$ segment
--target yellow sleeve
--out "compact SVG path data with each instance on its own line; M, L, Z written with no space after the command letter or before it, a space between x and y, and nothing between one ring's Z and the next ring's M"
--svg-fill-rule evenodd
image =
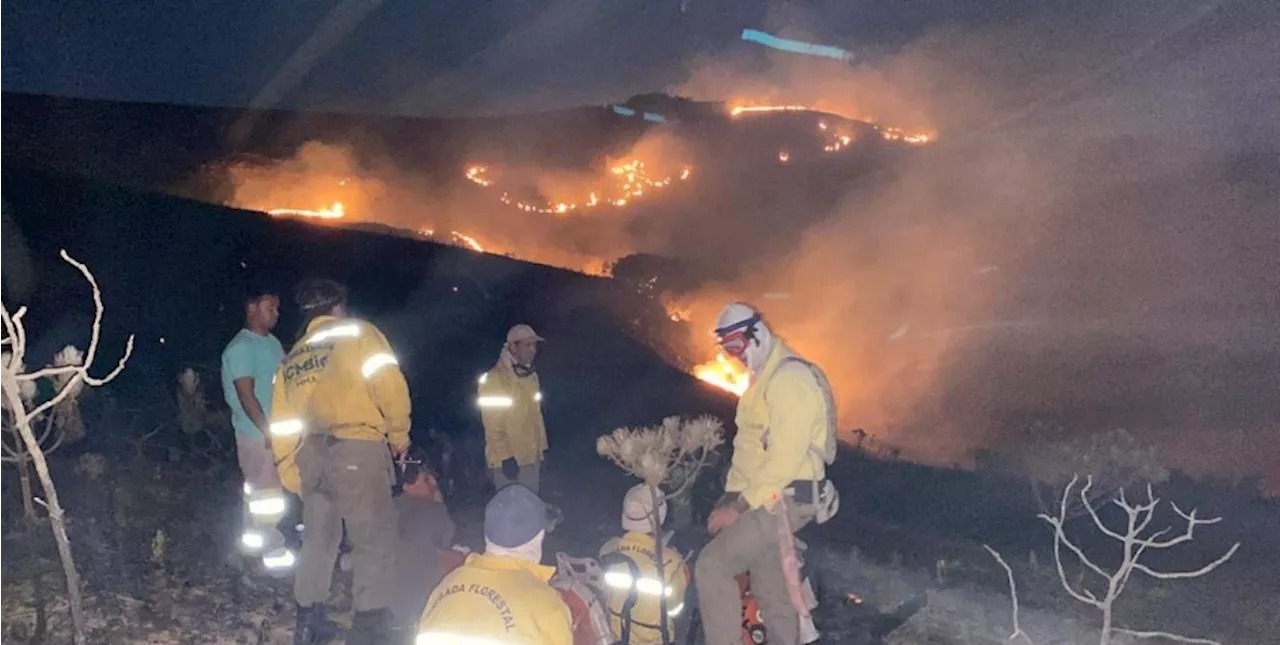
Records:
M477 404L480 410L485 433L485 452L488 466L492 468L499 466L503 460L515 456L509 444L508 423L513 402L511 394L503 385L495 370L486 374L478 389Z
M782 367L772 379L765 394L770 412L767 447L763 448L763 458L741 495L751 508L771 507L774 501L780 498L782 491L799 473L812 445L812 430L820 424L825 428L826 420L823 414L822 396L809 370L804 365Z
M269 440L276 464L279 477L284 488L296 494L300 488L300 476L295 460L296 452L305 431L303 419L287 397L283 374L284 366L278 367L273 377L273 390L269 423L270 436Z
M380 331L368 324L368 332L360 336L360 355L361 375L375 404L383 416L388 442L394 447L400 448L410 445L411 403L407 383L388 341Z

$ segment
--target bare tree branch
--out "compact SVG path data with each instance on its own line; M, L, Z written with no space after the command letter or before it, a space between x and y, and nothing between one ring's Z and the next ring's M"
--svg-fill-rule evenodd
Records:
M1019 604L1016 585L1012 570L1000 554L989 545L983 544L983 546L997 561L1006 572L1011 595L1012 607L1012 622L1013 632L1008 636L1007 641L1012 641L1020 636L1028 643L1035 644L1021 628L1019 618Z
M1119 634L1123 634L1139 638L1157 638L1172 641L1197 645L1223 645L1219 641L1208 639L1188 637L1161 631L1140 631L1123 628L1116 628L1112 631Z
M65 261L77 268L91 285L95 309L90 343L79 365L57 365L27 373L22 365L26 347L26 332L22 320L27 308L21 307L11 315L7 307L0 301L0 311L10 355L0 372L0 388L12 419L12 427L25 449L20 467L25 467L26 457L33 463L45 496L33 500L46 508L64 572L73 626L73 638L75 645L84 645L87 641L87 623L81 598L81 584L68 537L64 516L41 443L49 435L45 431L38 438L30 425L75 393L81 384L101 385L113 379L120 373L132 352L134 336L129 336L124 354L115 368L104 377L95 379L87 374L99 347L103 307L100 290L94 277L85 265L73 259L64 250L59 253ZM52 398L28 411L23 394L24 386L42 378L65 377ZM17 446L6 451L17 452Z
M1237 541L1224 555L1200 568L1192 571L1174 572L1162 572L1154 570L1141 563L1134 563L1133 568L1151 577L1163 580L1193 578L1207 574L1229 560L1242 544Z

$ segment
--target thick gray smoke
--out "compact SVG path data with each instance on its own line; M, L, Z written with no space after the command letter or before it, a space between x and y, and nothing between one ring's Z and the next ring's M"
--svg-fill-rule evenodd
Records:
M755 299L798 348L826 365L838 390L845 425L864 428L928 461L967 462L978 447L1017 450L1037 424L1072 434L1126 427L1158 447L1172 466L1233 478L1257 474L1280 487L1280 451L1272 442L1280 412L1280 356L1273 336L1280 319L1280 227L1275 224L1280 194L1280 120L1274 107L1280 97L1278 23L1240 4L1145 3L1148 14L1131 13L1058 30L1033 25L935 32L888 58L828 79L831 92L822 92L820 78L790 58L736 81L719 60L695 70L687 92L737 87L775 88L777 96L807 95L882 120L924 118L940 132L939 144L874 189L856 189L797 245L767 250L748 244L730 244L716 254L749 248L740 279L701 294L694 319L705 327L724 298ZM789 294L786 300L765 299L764 293Z
M581 80L570 101L605 101L662 87L696 99L806 104L888 125L936 132L938 141L847 186L835 201L806 199L833 187L820 177L765 173L713 187L708 170L733 158L700 159L680 197L588 216L529 213L495 204L496 193L477 198L416 191L414 179L374 162L363 167L400 206L377 209L379 218L401 226L451 228L518 256L581 269L629 252L656 252L712 267L725 279L683 299L700 334L726 300L758 302L783 336L826 368L838 390L844 424L864 428L919 459L967 463L978 448L1018 449L1035 425L1075 435L1123 426L1158 446L1170 465L1233 478L1259 474L1280 490L1280 451L1273 439L1280 411L1280 350L1273 339L1280 324L1280 212L1280 117L1280 10L1261 4L1146 1L1022 15L992 27L937 27L901 47L853 65L733 47L715 55L688 50L681 63ZM469 78L507 75L519 58L532 74L556 34L578 34L608 13L565 2L468 61ZM635 146L660 175L680 168L690 153L656 135ZM797 16L794 9L762 28L848 47L838 38L821 38L822 15ZM546 191L585 194L599 177L556 171L530 181ZM400 109L412 111L418 100L464 86L456 73L406 94ZM509 87L502 102L547 107L547 88L528 94L523 80ZM489 100L472 92L453 96L459 105Z

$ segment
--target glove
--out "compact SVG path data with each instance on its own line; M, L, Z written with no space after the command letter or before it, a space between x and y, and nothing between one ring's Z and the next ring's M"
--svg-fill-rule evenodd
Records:
M503 475L509 480L513 480L517 479L519 472L519 466L517 462L514 458L508 458L503 461L501 466Z

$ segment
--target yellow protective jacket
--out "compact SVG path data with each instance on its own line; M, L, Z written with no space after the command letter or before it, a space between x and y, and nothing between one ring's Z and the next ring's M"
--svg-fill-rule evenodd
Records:
M300 481L294 456L302 439L309 434L331 435L337 438L386 442L393 446L408 446L411 405L406 381L384 335L370 323L356 319L319 316L308 325L302 339L290 351L274 376L270 428L271 442L284 488L298 493Z
M654 560L654 537L646 533L628 532L619 538L614 538L605 543L600 550L600 559L605 569L605 581L609 595L610 626L615 639L622 638L622 619L624 606L634 585L635 603L630 610L631 626L629 643L636 645L648 645L661 642L660 622L661 608L659 594L669 589L667 597L668 635L674 637L673 620L684 610L684 599L690 577L688 569L677 551L669 547L663 549L663 575L659 578ZM608 562L615 553L623 555L635 563L635 576L628 566Z
M505 459L514 458L521 466L540 461L548 445L541 407L542 397L537 373L519 378L511 368L499 364L479 378L477 401L485 431L485 454L489 468L498 468Z
M492 642L519 645L573 645L571 613L559 594L548 582L555 573L554 568L510 557L473 554L468 556L464 564L444 578L431 594L419 626L418 643Z
M740 493L750 508L771 508L791 482L797 480L820 480L825 478L825 457L834 416L829 396L812 368L798 357L779 340L737 405L734 450L725 491Z

